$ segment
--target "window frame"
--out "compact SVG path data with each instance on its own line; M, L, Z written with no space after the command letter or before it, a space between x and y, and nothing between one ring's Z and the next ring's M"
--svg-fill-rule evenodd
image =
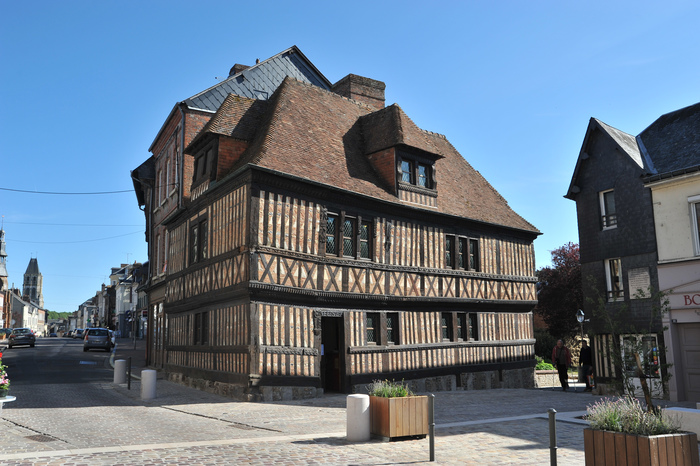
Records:
M337 212L328 212L326 215L325 236L323 247L325 256L368 261L372 261L374 256L373 249L375 234L375 224L374 219L363 218L361 215L349 215L344 211ZM352 232L351 236L345 236L345 228L346 222L350 222L352 228ZM351 254L347 255L344 251L348 240L352 248ZM328 245L331 238L335 245L335 251L329 251ZM362 244L367 244L367 257L363 257ZM362 238L363 227L365 227L368 234L366 239ZM329 219L333 219L333 231L330 231L329 224Z
M194 187L208 180L210 181L215 178L218 152L218 141L214 140L199 150L194 158L193 164L192 181L192 186Z
M615 200L615 189L608 189L610 190L600 191L599 194L600 214L601 222L601 226L602 230L607 230L617 228L617 216ZM608 212L606 201L606 194L612 194L613 213Z
M399 345L400 341L399 326L400 328L399 319L399 312L388 312L385 314L386 320L386 345Z
M377 346L381 345L381 314L378 312L365 312L365 337L367 345ZM373 326L368 325L371 317L373 320ZM370 339L370 329L373 333L373 339Z
M188 232L188 254L189 266L204 261L208 258L208 218L205 216L190 222ZM197 244L193 244L196 234ZM193 250L195 246L197 250Z
M478 238L466 236L450 234L445 234L445 264L446 268L475 272L480 272L480 262L479 258L480 248L480 242ZM472 253L472 246L475 247Z
M696 195L694 196L688 197L688 201L689 205L691 222L691 230L693 235L693 239L695 256L700 256L700 212L697 210L700 209L700 195Z
M436 187L435 176L435 162L421 157L399 152L397 165L399 173L398 179L399 185L412 186L417 188L435 191ZM421 168L424 168L424 176L421 176ZM424 179L424 182L419 181ZM407 176L408 180L405 179Z
M454 313L452 312L440 312L440 319L441 339L444 343L444 341L454 341L455 337L454 330L454 325L453 321Z
M608 303L624 299L624 288L621 258L611 258L609 259L605 259L604 263L606 278L606 294ZM618 289L616 290L613 286L615 282L612 278L617 278ZM617 264L617 274L614 274L613 268L613 264Z
M208 311L200 312L194 313L193 322L193 345L209 345L209 318Z

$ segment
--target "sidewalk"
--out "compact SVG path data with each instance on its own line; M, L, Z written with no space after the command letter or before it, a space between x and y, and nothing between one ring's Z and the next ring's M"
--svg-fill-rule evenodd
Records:
M110 365L114 368L114 361L119 359L128 360L131 358L131 363L132 377L140 379L140 371L147 368L146 359L146 339L137 339L133 340L129 338L119 338L115 340L115 347L110 358ZM127 363L127 371L128 369L128 361Z

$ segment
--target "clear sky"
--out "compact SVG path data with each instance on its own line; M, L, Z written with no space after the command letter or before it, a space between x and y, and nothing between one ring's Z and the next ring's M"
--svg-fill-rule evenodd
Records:
M568 242L579 242L574 202L564 199L591 116L635 136L661 115L700 101L700 1L494 1L434 2L418 1L286 2L79 0L1 1L0 8L0 213L4 218L10 283L20 288L30 258L36 257L44 279L45 308L58 312L73 311L107 282L111 266L145 260L144 215L138 208L129 173L149 157L148 148L174 105L226 77L233 63L254 64L296 44L332 83L351 73L386 82L386 104L398 103L420 128L444 134L456 148L503 196L513 209L544 233L535 241L537 268L550 265L550 251ZM63 193L128 192L115 194L67 195L14 192L6 189Z

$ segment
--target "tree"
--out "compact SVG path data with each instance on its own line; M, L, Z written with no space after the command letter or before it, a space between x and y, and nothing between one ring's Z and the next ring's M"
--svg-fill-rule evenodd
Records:
M575 336L580 328L576 318L577 311L583 307L582 279L580 262L579 245L570 242L551 252L553 267L545 267L537 271L538 283L538 303L534 311L541 315L548 328L550 334L558 338L571 337Z
M594 317L601 322L601 331L613 336L607 340L606 351L612 362L615 374L610 383L620 393L631 398L635 397L638 391L634 379L639 381L648 411L658 411L652 402L653 398L667 397L668 385L671 375L669 370L672 365L666 362L666 349L659 340L656 347L649 347L644 344L645 337L656 336L656 323L662 320L663 315L669 312L670 304L668 296L673 290L666 292L656 291L651 286L646 290L638 289L633 298L637 300L649 299L652 305L646 324L638 328L629 323L630 307L626 302L613 313L607 307L602 294L598 293L597 298L587 301L593 309ZM623 343L621 336L627 335Z

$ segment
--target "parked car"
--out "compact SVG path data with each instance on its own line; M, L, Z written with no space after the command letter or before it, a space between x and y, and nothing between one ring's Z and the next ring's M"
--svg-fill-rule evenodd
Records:
M90 329L86 329L84 342L83 351L87 351L93 348L102 349L106 351L111 351L112 346L108 328L91 328Z
M57 337L57 333L53 332L51 332L49 336L50 337Z
M82 338L84 330L80 328L73 330L72 338L74 339L78 338Z
M8 344L8 348L12 348L18 345L29 345L30 347L34 347L36 338L34 334L31 329L27 328L14 328L10 334Z

